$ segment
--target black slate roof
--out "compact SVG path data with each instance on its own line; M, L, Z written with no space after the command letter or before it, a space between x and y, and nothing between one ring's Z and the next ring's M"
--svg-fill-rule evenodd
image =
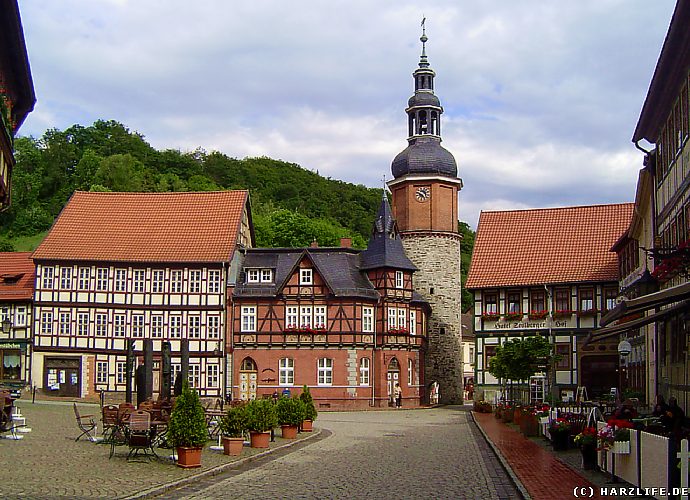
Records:
M373 230L367 248L361 254L361 260L360 269L365 270L384 267L406 270L416 271L417 267L409 260L405 253L387 197L384 193L375 221Z
M392 163L391 171L395 179L407 174L433 174L457 177L457 165L454 156L447 150L440 145L440 138L432 136L423 136L410 139L409 146L395 157Z
M285 283L295 271L300 261L305 257L313 262L315 270L324 280L334 296L359 297L378 300L380 296L366 275L359 267L360 259L359 251L347 248L253 248L246 251L238 284L235 288L233 295L241 297L268 297L277 295L282 289ZM245 268L269 268L273 270L274 276L274 283L246 283Z

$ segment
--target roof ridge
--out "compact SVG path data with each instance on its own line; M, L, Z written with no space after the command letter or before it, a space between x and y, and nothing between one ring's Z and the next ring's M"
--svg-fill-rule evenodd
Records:
M487 213L491 214L498 213L504 213L525 212L530 211L534 212L541 211L552 211L569 210L589 208L606 207L629 206L633 206L635 202L621 202L617 203L611 203L607 204L603 203L599 204L581 205L573 206L551 207L532 208L528 208L505 210L481 210L479 215Z

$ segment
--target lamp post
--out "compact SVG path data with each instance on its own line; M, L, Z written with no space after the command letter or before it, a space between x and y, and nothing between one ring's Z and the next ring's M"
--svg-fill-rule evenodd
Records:
M621 366L620 375L621 397L626 384L627 372L627 358L630 354L632 350L632 347L630 343L627 339L622 339L619 343L617 347L618 352L620 356L620 368Z
M2 332L8 334L8 336L10 332L13 325L11 321L7 316L0 324Z

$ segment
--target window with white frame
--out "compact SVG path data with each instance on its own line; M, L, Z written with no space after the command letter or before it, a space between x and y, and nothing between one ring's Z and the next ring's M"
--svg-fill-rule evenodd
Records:
M206 366L207 384L207 388L219 388L219 365L210 364Z
M132 338L144 338L144 314L132 314Z
M367 306L363 306L362 311L362 331L369 333L374 332L374 307Z
M98 313L95 315L96 325L96 336L104 337L107 336L107 313Z
M397 328L397 309L395 308L388 308L388 330L392 329Z
M124 384L126 380L126 362L121 361L117 361L119 362L116 362L116 383L119 384Z
M369 358L360 358L360 365L359 369L360 375L360 385L364 386L368 386L370 383L370 362Z
M407 328L406 327L407 311L403 308L399 308L398 311L398 328L401 329Z
M158 269L154 269L156 270L152 270L152 290L151 288L152 293L164 293L164 277L165 273L164 270Z
M145 270L140 270L138 269L133 271L133 293L145 293Z
M41 334L47 335L52 334L53 330L53 316L52 312L42 312L41 315L41 329L40 327Z
M262 283L268 283L272 282L273 279L272 274L272 270L270 269L261 269L261 278L260 278Z
M60 289L67 290L71 289L72 272L72 268L68 267L61 267L60 284Z
M591 288L584 288L579 290L580 300L580 311L592 311L594 308L594 290Z
M169 316L169 338L173 339L177 339L181 338L181 316Z
M42 288L47 289L52 289L54 284L54 267L49 266L42 268Z
M300 306L300 328L307 328L311 327L312 323L312 306Z
M163 315L151 315L151 338L162 338L163 334Z
M299 326L298 315L298 306L286 306L286 328L296 328Z
M108 291L108 286L109 268L98 268L96 271L96 291Z
M10 311L9 307L3 307L0 311L0 322L9 321L10 319Z
M200 388L200 365L196 364L190 364L189 369L188 378L190 387L196 389Z
M396 271L395 274L395 287L399 289L404 288L404 280L403 278L404 276L402 271Z
M190 315L188 318L188 338L196 339L200 338L200 325L201 321L200 316L194 315Z
M71 312L61 312L59 316L59 335L71 335Z
M319 358L318 361L318 385L332 385L333 365L333 360L329 358Z
M114 328L113 333L114 337L126 337L126 314L114 314Z
M414 364L412 360L408 358L408 385L414 385Z
M107 383L108 379L108 361L96 361L96 378L95 382L98 384L103 384Z
M78 286L79 290L88 290L90 287L90 268L86 267L79 268L79 273Z
M320 329L326 329L327 321L327 306L314 306L314 327Z
M220 293L221 287L221 274L220 270L208 270L208 292L214 294Z
M202 274L201 270L190 270L189 293L200 293L201 289L201 280Z
M241 306L241 332L256 332L256 306Z
M258 283L260 280L260 270L258 269L247 269L247 282L250 283Z
M115 273L114 290L116 292L127 292L127 269L115 269Z
M294 384L294 360L291 358L281 358L279 361L279 385L284 386L290 386Z
M170 274L171 275L170 288L171 293L182 293L182 276L183 274L181 270L172 270Z
M207 316L207 337L210 339L216 339L220 338L220 316Z
M27 320L27 311L26 307L22 306L20 307L16 307L15 312L15 320L14 322L16 327L25 327Z
M410 335L416 335L417 331L417 320L416 311L414 310L410 310L409 315L409 331Z
M301 268L300 271L299 284L302 285L309 285L313 284L313 274L312 269L308 268Z
M77 335L84 336L88 335L89 318L89 314L81 312L77 314Z

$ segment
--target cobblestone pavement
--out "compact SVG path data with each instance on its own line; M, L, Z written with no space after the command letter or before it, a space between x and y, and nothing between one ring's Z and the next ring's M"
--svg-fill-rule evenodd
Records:
M476 499L521 498L519 493L472 421L468 412L459 406L431 409L358 412L332 412L320 414L317 424L331 434L327 439L315 441L297 451L275 458L249 470L224 474L188 486L179 490L164 492L165 498L368 498L393 498Z
M129 496L141 491L198 476L202 473L209 473L240 459L226 456L218 451L212 451L208 446L204 448L201 469L184 470L173 465L168 458L172 450L156 449L162 459L127 461L128 447L118 447L114 456L109 460L109 446L84 440L74 441L80 432L77 427L71 403L57 402L37 402L33 404L28 400L19 400L17 404L26 418L26 423L33 430L18 441L0 439L0 498L53 498L58 497L81 498L120 498ZM99 412L98 405L78 403L81 414L94 414ZM245 447L241 459L251 458L263 452ZM273 449L292 443L277 437L276 442L271 444ZM302 433L300 439L310 439L309 433Z

